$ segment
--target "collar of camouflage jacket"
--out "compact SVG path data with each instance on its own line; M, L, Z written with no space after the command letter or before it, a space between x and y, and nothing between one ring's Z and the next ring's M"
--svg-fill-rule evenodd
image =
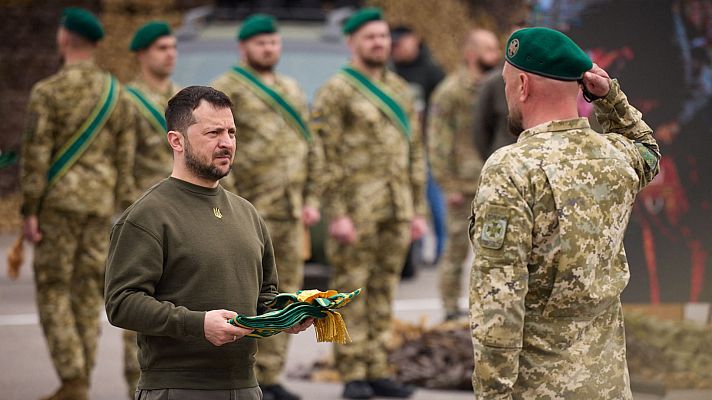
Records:
M590 125L587 118L580 117L566 120L555 120L540 124L524 131L519 135L518 142L541 133L564 131L578 129L590 129Z

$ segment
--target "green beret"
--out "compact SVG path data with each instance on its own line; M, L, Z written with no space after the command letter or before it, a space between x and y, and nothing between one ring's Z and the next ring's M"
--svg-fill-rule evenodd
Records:
M151 46L151 44L159 38L164 36L168 36L172 34L170 26L166 22L160 21L151 21L140 27L136 32L130 44L130 50L134 52L145 49Z
M277 27L275 19L271 15L257 13L250 16L244 20L242 25L238 32L237 40L242 41L246 40L258 34L273 33L277 32Z
M380 20L383 20L383 14L381 8L372 7L367 8L363 8L353 13L348 19L345 23L343 27L343 33L347 35L351 35L368 22Z
M85 9L76 7L70 7L64 9L60 24L62 26L68 30L81 36L93 42L97 42L104 37L104 30L101 23L95 15Z
M558 31L540 27L534 27L515 31L508 40L505 50L505 57L507 62L521 70L553 79L565 81L574 81L582 78L584 73L592 68L592 61L584 51L566 35Z

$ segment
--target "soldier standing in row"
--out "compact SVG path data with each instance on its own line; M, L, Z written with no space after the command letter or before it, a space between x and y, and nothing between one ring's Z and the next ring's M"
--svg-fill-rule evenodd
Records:
M352 56L351 63L343 68L320 89L314 102L312 119L314 130L321 137L324 144L328 182L324 195L325 211L329 220L329 239L327 243L327 255L333 267L333 286L343 290L364 289L362 299L344 311L344 317L351 328L353 343L335 346L336 364L346 384L343 394L345 398L364 399L376 396L409 397L413 390L390 379L385 343L391 326L393 297L410 242L421 237L426 230L424 194L425 176L424 151L418 122L408 84L385 67L390 51L389 29L379 9L367 8L356 12L346 22L344 29Z
M211 86L228 94L234 105L234 117L239 143L239 153L231 176L234 182L233 191L251 202L264 220L274 242L279 244L275 249L275 258L278 272L280 292L295 292L302 287L304 269L303 256L304 229L320 220L319 201L320 191L319 182L323 160L323 152L319 139L308 130L308 111L306 97L294 79L275 73L274 69L281 56L281 40L274 17L262 14L255 14L244 21L238 33L240 63L218 78ZM280 384L280 376L286 361L288 336L281 334L259 340L256 362L256 371L265 399L298 400L299 396L288 391Z
M169 100L180 88L170 79L175 67L177 55L176 40L168 24L162 21L151 21L137 30L130 44L130 50L135 53L139 66L139 75L125 87L135 107L136 148L134 170L134 177L136 185L133 197L135 200L146 190L171 174L173 159L172 151L166 139L167 130L164 112ZM123 335L124 347L124 375L129 389L129 398L133 399L140 373L137 357L138 349L135 332L126 330Z
M481 29L474 29L468 34L464 48L464 64L456 71L448 76L436 89L430 102L430 114L428 120L428 152L431 169L436 180L446 193L448 216L448 238L445 252L440 267L440 293L443 303L447 320L456 318L461 314L457 303L461 292L462 266L471 251L467 233L468 219L470 208L469 203L474 196L483 161L474 144L472 111L475 109L481 81L487 72L498 65L500 54L497 37L491 32Z
M471 277L470 300L475 362L473 385L480 399L535 399L552 397L584 399L632 399L626 362L624 328L620 296L630 276L622 241L637 193L657 175L660 153L650 128L641 118L641 113L630 105L619 86L563 33L545 28L528 28L514 32L507 41L506 62L503 72L511 132L519 132L518 142L495 152L486 162L472 209L470 236L475 254ZM587 118L579 118L577 103L579 80L587 100L594 100L596 115L606 134L601 135L590 128Z
M102 303L105 264L112 214L131 202L133 154L135 149L132 105L115 77L94 65L95 44L104 36L103 27L97 18L86 9L70 8L64 10L57 36L58 49L64 64L58 73L37 83L31 91L23 150L21 177L22 205L25 239L35 244L34 269L39 317L55 369L61 380L61 388L45 399L58 400L86 400L100 331L99 320Z

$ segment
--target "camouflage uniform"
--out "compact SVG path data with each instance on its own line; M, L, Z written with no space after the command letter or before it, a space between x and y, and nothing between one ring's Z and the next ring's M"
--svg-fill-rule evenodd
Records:
M143 192L161 180L168 177L172 173L173 157L172 149L167 141L166 132L158 132L148 120L148 119L136 111L136 151L134 173L136 184L136 198ZM169 99L181 89L173 82L165 92L160 93L144 82L140 77L127 84L136 88L153 102L163 112L167 106Z
M389 376L385 345L392 317L391 306L396 285L411 241L409 227L413 217L425 215L424 193L425 175L424 151L410 92L406 82L390 71L385 71L378 83L401 105L408 115L412 129L410 143L392 121L363 94L355 88L339 74L329 80L318 92L313 108L313 127L323 140L328 178L324 198L326 216L331 219L341 216L350 216L356 230L357 240L349 245L342 245L332 240L327 241L327 255L334 269L332 287L340 291L351 291L360 287L365 288L361 298L343 311L353 342L346 345L335 345L338 369L345 381L369 379L373 380Z
M480 77L473 77L471 72L463 67L446 78L436 89L432 97L427 131L429 136L428 145L428 153L431 170L436 180L447 194L462 193L466 201L460 206L448 205L448 238L440 269L440 292L446 314L454 314L458 312L458 299L461 293L462 267L470 252L470 245L467 231L470 202L476 191L477 182L483 162L474 145L473 124L473 112L475 108L480 85Z
M499 150L486 162L473 206L470 233L475 255L471 278L470 302L475 361L473 384L478 395L485 399L631 399L629 377L626 364L624 330L620 296L629 279L629 271L623 246L623 238L636 194L657 174L660 154L652 133L613 80L610 93L595 104L597 116L606 134L601 135L592 130L585 118L548 122L522 132L517 143Z
M323 153L319 138L313 135L310 143L269 105L258 97L248 86L232 77L229 71L217 79L211 86L229 95L233 103L238 145L231 176L234 186L226 186L252 203L264 220L274 243L275 257L278 272L280 292L294 292L302 288L303 276L303 248L304 226L300 217L304 204L319 209L320 184ZM286 360L288 335L282 334L259 340L255 368L261 386L277 384ZM306 98L296 81L288 77L276 74L274 84L267 85L277 92L299 112L305 123L309 120Z
M133 199L137 198L146 190L163 179L171 175L173 162L173 152L167 141L166 132L159 132L136 108L135 119L136 147L134 169L135 189ZM127 330L123 332L124 355L124 374L128 387L130 399L134 395L140 374L140 368L137 357L138 351L136 332ZM173 82L166 91L161 93L152 88L139 77L127 84L137 89L163 111L167 106L169 99L181 89ZM139 107L135 101L134 106Z
M66 143L88 116L95 105L103 88L106 74L90 62L81 62L64 67L56 74L38 83L33 87L28 108L28 121L23 143L21 176L23 201L22 210L24 216L37 215L43 237L34 252L34 268L39 316L56 371L62 380L88 379L94 365L96 345L99 334L99 316L102 305L104 265L108 247L108 235L112 216L119 207L130 203L133 181L131 170L133 163L135 141L133 127L129 122L133 116L133 110L125 93L121 89L117 106L104 126L80 158L57 183L47 190L47 172L57 149Z

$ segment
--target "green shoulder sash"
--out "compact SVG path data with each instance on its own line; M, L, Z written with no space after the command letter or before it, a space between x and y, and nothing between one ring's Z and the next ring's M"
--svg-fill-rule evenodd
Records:
M388 94L367 77L350 66L345 66L339 72L346 80L364 95L386 115L396 126L401 131L408 141L410 141L411 135L411 129L407 114L403 108Z
M281 115L292 128L298 131L308 142L312 142L312 137L307 125L293 106L283 97L278 93L266 85L256 76L247 69L239 66L234 66L231 70L231 76L246 86L263 101Z
M110 74L106 74L104 85L100 99L88 117L70 139L57 153L52 160L48 173L48 188L55 184L71 167L84 153L89 146L103 128L106 122L111 115L118 101L119 95L119 85L117 80Z
M131 98L138 107L139 112L143 115L158 133L163 134L167 133L167 123L161 108L147 96L137 88L133 86L127 85L126 88Z

